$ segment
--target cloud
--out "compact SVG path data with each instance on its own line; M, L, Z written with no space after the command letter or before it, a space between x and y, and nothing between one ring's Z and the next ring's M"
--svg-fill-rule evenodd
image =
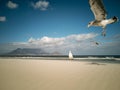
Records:
M51 52L58 51L61 53L62 52L65 54L67 51L73 49L71 50L76 50L81 48L82 49L88 49L89 47L88 48L89 44L91 48L90 41L90 40L96 37L97 35L98 34L90 33L88 34L75 34L64 37L58 38L54 38L45 36L41 38L37 39L31 38L28 40L29 46L30 44L32 48L33 46L39 48L43 48L45 50L50 52L51 50Z
M35 39L31 37L28 41L30 43L34 42L35 40Z
M45 51L49 53L58 52L62 54L64 54L68 55L69 50L70 50L74 53L72 54L81 55L118 55L120 54L120 50L119 45L120 47L120 42L118 41L103 42L101 41L99 45L96 45L90 41L93 40L99 35L95 33L89 33L87 34L75 34L69 35L65 37L56 38L45 36L44 36L40 38L36 39L32 37L26 42L20 42L5 44L0 44L0 53L2 52L6 52L17 49L18 48L40 48Z
M81 41L93 38L97 36L98 35L93 33L90 33L86 34L74 34L66 37L66 39L70 40Z
M4 16L0 16L0 22L5 22L6 21L6 17Z
M32 2L32 4L33 8L37 9L41 9L39 10L43 11L47 10L49 6L49 2L47 1L40 1L42 0L39 1L35 3Z
M75 34L64 37L58 38L54 38L45 36L39 39L30 38L28 41L29 43L36 44L45 44L43 45L48 44L49 45L50 44L54 44L52 45L58 44L56 45L61 45L66 43L77 42L88 40L93 38L97 36L97 34L91 33L87 34Z
M18 4L11 1L8 1L7 6L8 8L13 9L17 8L18 6Z
M88 34L75 34L69 35L65 37L56 38L45 36L44 36L40 38L36 39L32 37L30 39L29 38L27 42L23 42L11 43L4 45L0 46L0 50L2 51L6 50L5 51L15 50L13 49L22 48L40 48L49 53L56 52L58 52L62 54L67 54L69 50L71 50L77 54L80 52L85 52L85 50L87 50L91 47L93 47L90 44L90 39L92 39L96 37L98 35L94 33L90 33Z

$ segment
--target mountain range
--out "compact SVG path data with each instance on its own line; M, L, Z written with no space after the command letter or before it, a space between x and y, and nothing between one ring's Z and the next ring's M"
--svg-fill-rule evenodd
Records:
M6 55L19 56L17 55L22 56L28 56L26 55L31 56L37 56L50 55L60 55L62 54L57 51L49 53L44 50L40 48L18 48L14 50L4 55Z
M39 48L18 48L6 54L9 55L46 55L50 53L48 53L43 50Z

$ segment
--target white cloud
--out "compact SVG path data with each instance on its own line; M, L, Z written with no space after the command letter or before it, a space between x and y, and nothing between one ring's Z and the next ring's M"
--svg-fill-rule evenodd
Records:
M35 39L31 37L28 41L30 43L34 42L35 40Z
M75 34L64 37L58 38L54 38L45 36L41 38L35 39L36 38L31 38L26 42L20 42L5 44L0 44L0 53L5 52L6 52L17 49L18 48L40 48L49 53L54 52L58 52L62 54L68 54L69 49L70 50L74 53L72 54L83 55L88 55L86 54L93 55L104 55L106 54L111 55L115 54L114 55L120 54L120 50L119 45L120 47L120 43L119 41L103 42L101 40L100 45L96 45L90 41L93 40L98 36L98 35L94 33L89 33L87 34Z
M96 37L97 35L98 34L90 33L88 34L75 34L64 37L58 38L54 38L45 36L39 39L35 39L31 38L28 40L29 45L33 46L32 47L34 46L40 48L42 48L47 51L52 52L57 51L62 52L66 53L64 52L67 51L71 49L76 50L81 48L82 50L83 48L86 49L90 48L88 47L90 44L90 40Z
M4 16L0 16L0 22L2 22L6 21L6 17Z
M47 1L40 1L42 0L39 1L35 3L32 2L32 6L36 9L39 9L43 11L47 10L49 6L49 2Z
M87 34L77 34L79 35L75 34L71 35L66 37L66 39L72 40L81 41L93 38L97 36L97 34L91 33Z
M18 4L11 1L8 1L7 6L8 8L13 9L17 8L18 6Z
M62 45L63 44L65 39L63 38L53 38L45 36L39 39L30 38L28 41L29 44L30 42L30 44L35 46L38 47L46 48L47 47L53 47L57 45Z
M64 37L58 38L53 38L45 36L39 39L35 39L31 38L27 41L30 43L35 44L45 44L43 45L47 44L50 45L48 44L53 44L54 45L55 44L60 45L68 43L76 42L88 40L93 38L97 36L97 34L91 33L89 34L75 34Z
M9 51L14 50L18 48L40 48L49 53L58 52L62 54L67 54L69 50L72 50L72 52L76 52L74 54L84 53L86 51L93 48L90 47L93 47L89 44L91 44L90 41L90 39L92 39L96 37L97 35L98 34L90 33L88 34L75 34L64 37L58 38L54 38L45 36L41 38L36 39L31 37L27 42L17 42L1 45L0 43L0 53L5 52L11 52Z

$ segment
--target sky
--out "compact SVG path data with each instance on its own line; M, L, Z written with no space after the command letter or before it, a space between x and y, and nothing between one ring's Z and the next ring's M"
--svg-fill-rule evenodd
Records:
M107 26L107 34L105 37L101 36L102 27L93 27L87 28L88 23L93 20L94 20L94 16L91 10L89 5L88 0L0 0L0 54L6 53L16 49L19 48L41 48L45 50L47 52L59 52L62 54L68 54L69 50L70 50L76 55L120 55L120 22L115 23ZM103 0L107 13L107 18L111 18L116 15L119 19L120 17L120 9L119 11L120 5L119 6L120 0ZM99 45L94 44L98 41Z

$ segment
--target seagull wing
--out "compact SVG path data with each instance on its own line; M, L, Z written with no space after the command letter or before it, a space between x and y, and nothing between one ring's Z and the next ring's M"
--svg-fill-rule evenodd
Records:
M95 19L99 21L100 20L106 19L107 14L103 4L102 0L89 0L89 3L92 11L95 17Z

